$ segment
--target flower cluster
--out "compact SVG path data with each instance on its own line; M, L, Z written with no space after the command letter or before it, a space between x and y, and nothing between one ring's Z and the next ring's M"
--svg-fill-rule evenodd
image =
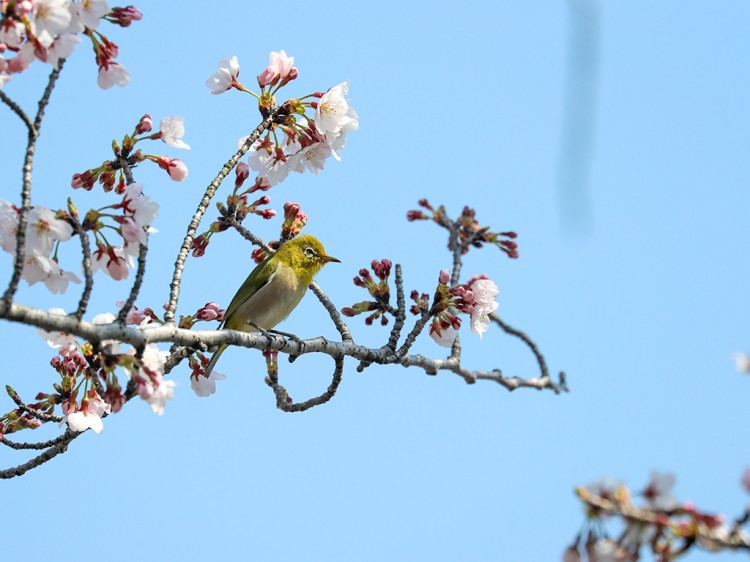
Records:
M277 117L264 136L253 144L248 161L249 167L257 173L256 184L261 189L266 189L286 179L290 172L302 173L307 170L317 176L323 169L326 161L331 155L338 161L346 141L346 135L359 127L358 116L347 100L348 81L337 85L324 92L317 92L298 99L291 99L278 108ZM294 57L289 57L282 51L270 53L270 65L256 78L262 93L256 94L238 82L240 69L237 57L220 61L217 70L206 82L212 94L219 94L234 88L257 97L260 111L264 118L269 116L276 107L276 93L281 88L298 77L298 71L294 64ZM306 116L308 110L314 110L314 116ZM246 137L239 140L240 147L246 142Z
M51 394L41 394L37 396L39 402L28 407L52 415L55 405L62 405L63 421L72 431L79 432L90 428L99 434L103 429L102 418L111 413L119 411L130 396L122 391L117 372L118 367L124 368L133 392L146 401L155 413L163 415L165 403L173 397L174 381L163 381L163 373L168 352L159 350L157 344L149 343L140 352L132 348L122 351L119 341L105 340L95 345L89 342L79 342L69 334L39 330L39 335L59 353L51 361L51 365L60 377L60 382L54 385L55 392ZM135 307L128 312L126 322L144 327L158 320L151 309L139 310ZM23 427L17 412L13 411L0 418L0 433L10 433ZM109 312L93 317L92 323L104 326L116 322L115 316ZM65 312L61 309L50 309L51 314L64 316Z
M346 316L351 317L367 312L371 313L365 320L365 325L372 325L375 319L380 318L380 324L384 326L389 322L386 313L393 313L390 304L390 289L388 281L393 263L387 259L379 260L373 260L370 267L378 280L374 279L366 268L359 269L359 276L354 277L353 281L355 285L366 289L374 300L370 301L363 301L355 304L351 307L342 308L341 312Z
M75 274L63 270L59 267L57 254L60 243L72 239L73 228L67 219L68 215L63 211L54 212L42 206L34 206L29 210L25 234L25 255L22 276L31 286L40 281L53 293L65 293L70 282L77 283L82 282ZM19 208L7 201L0 199L0 247L8 253L15 254L20 214Z
M19 0L0 3L0 89L16 74L23 72L36 60L48 63L57 68L60 60L69 56L80 41L79 34L84 34L91 40L97 64L99 68L98 83L101 88L107 89L114 85L124 86L129 82L130 74L123 66L114 61L119 52L118 46L96 29L102 19L126 28L133 22L141 19L142 15L135 7L111 8L106 0L87 0L83 1L61 0ZM6 54L13 54L9 59Z
M205 370L209 363L209 359L198 351L195 355L191 355L189 359L189 365L192 371L190 377L191 387L197 396L202 397L208 397L216 392L216 381L226 379L226 375L219 373L214 369L208 377L205 376Z
M607 478L577 489L577 493L584 503L587 511L586 525L563 554L563 562L581 562L584 558L590 562L627 562L641 559L641 549L650 549L657 560L672 560L696 545L712 550L719 550L733 538L746 543L750 538L736 523L732 528L726 524L724 516L700 511L690 502L680 503L671 492L676 479L673 474L653 472L650 481L641 494L643 502L639 507L634 504L629 490L623 483ZM625 527L617 539L609 538L603 524L607 517L621 516Z
M82 224L83 229L94 233L96 250L92 252L92 268L94 272L101 270L117 281L128 278L129 268L134 268L141 246L147 244L147 233L157 232L151 226L159 211L159 205L143 194L143 185L132 183L125 189L121 202L95 210L90 210L86 215ZM104 233L108 230L114 230L122 239L122 244L112 244ZM105 219L110 219L113 224L105 224Z
M450 287L450 273L446 270L442 270L439 275L437 287L433 298L432 305L429 304L429 295L414 290L410 295L415 304L410 309L414 315L433 315L429 332L431 337L441 346L450 347L454 342L462 323L461 318L457 316L457 311L470 315L471 331L480 336L489 328L490 316L498 307L496 299L499 291L495 283L485 275L473 277L465 284Z
M422 199L417 202L424 210L411 210L407 212L407 220L411 222L419 220L431 220L455 233L455 239L451 237L448 248L452 251L459 249L461 254L467 253L471 247L481 248L485 243L494 244L510 258L519 258L517 243L513 240L518 236L515 232L509 231L494 233L489 231L489 227L481 227L475 217L475 210L465 206L460 216L454 221L447 216L445 207L441 205L436 209L426 199Z
M180 159L159 155L144 154L141 150L134 151L135 145L139 142L146 140L161 140L170 147L190 150L190 146L181 140L185 132L183 117L169 117L161 119L159 131L149 135L153 127L152 117L146 113L137 123L132 134L124 136L121 144L113 140L114 159L105 161L100 166L72 175L71 187L78 189L91 190L96 182L101 184L106 193L114 189L116 193L123 193L127 184L126 177L126 170L146 160L152 161L165 171L173 181L184 181L188 175L188 170L185 164Z

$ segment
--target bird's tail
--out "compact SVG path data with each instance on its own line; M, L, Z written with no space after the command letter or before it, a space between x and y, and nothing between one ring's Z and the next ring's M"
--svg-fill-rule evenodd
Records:
M228 347L227 344L222 344L218 349L213 355L206 368L205 373L206 378L208 378L212 372L214 368L216 363L226 348Z

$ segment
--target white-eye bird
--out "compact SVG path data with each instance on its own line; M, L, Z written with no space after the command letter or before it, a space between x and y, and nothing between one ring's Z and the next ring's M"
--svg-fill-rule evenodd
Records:
M290 240L269 256L252 271L239 289L226 310L221 328L247 332L269 331L287 317L301 300L314 277L326 263L341 261L326 254L322 243L312 235L304 234ZM227 344L222 344L214 354L206 368L205 376L209 377L223 351L227 348Z

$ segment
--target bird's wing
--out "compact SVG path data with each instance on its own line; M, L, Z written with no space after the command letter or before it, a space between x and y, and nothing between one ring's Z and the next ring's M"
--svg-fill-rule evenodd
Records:
M275 271L268 267L266 262L264 261L255 268L248 276L233 298L225 312L223 326L225 326L227 322L237 310L259 290L268 283Z

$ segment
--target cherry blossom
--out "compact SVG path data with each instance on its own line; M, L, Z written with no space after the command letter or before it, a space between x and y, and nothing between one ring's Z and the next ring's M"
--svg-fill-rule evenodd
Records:
M127 85L130 80L131 76L128 70L118 63L108 60L106 65L100 66L97 81L100 88L104 89L108 89L115 85L122 86Z
M672 495L671 491L677 479L673 473L660 473L655 471L651 473L651 479L646 489L643 493L645 500L645 506L650 509L667 511L675 508L678 504L677 499Z
M329 89L321 98L317 105L315 116L315 124L318 131L328 137L330 135L338 135L346 126L348 131L354 130L358 130L358 118L356 113L349 106L347 101L344 96L348 95L348 80L342 83Z
M178 116L174 117L161 118L160 125L161 140L170 146L183 149L189 150L190 146L180 139L185 135L184 118Z
M156 161L160 168L166 170L168 174L173 181L182 181L188 177L188 168L181 160L164 157L159 157Z
M150 397L146 399L147 402L150 406L153 412L160 416L164 414L166 403L174 398L174 388L176 385L175 381L170 380L168 381L162 381L154 390Z
M45 48L50 46L58 35L67 30L71 22L72 16L69 8L70 0L35 0L33 4L33 16L30 22L32 32Z
M314 175L319 175L324 168L325 162L332 153L331 149L327 145L320 143L315 143L295 153L288 161L288 166L293 172L302 173L307 169Z
M93 389L83 400L80 408L71 413L69 403L63 404L63 410L68 412L59 425L67 424L71 431L78 432L82 432L90 429L99 434L103 432L103 427L102 416L111 412L111 406L103 401Z
M293 69L294 61L294 57L288 57L284 50L280 50L279 52L271 52L269 56L270 63L268 69L270 69L274 72L276 76L283 79L289 76Z
M60 269L56 262L52 262L55 264L53 270L47 278L43 280L47 289L54 294L62 294L66 292L70 282L77 284L81 283L80 278L71 272Z
M205 82L206 86L211 90L210 94L218 95L230 89L240 72L240 68L237 57L233 57L223 59L219 61L217 70Z
M216 392L216 381L225 379L226 375L219 373L214 370L207 379L202 373L196 376L191 376L191 387L197 396L202 397L208 397Z
M470 286L475 299L474 310L471 314L471 326L472 332L481 336L488 329L490 321L489 315L498 308L498 304L495 299L499 292L497 287L494 282L489 279L476 279Z
M14 253L16 248L16 240L19 215L18 209L8 201L0 199L0 247L8 253Z
M38 333L47 343L51 347L57 349L67 347L75 342L75 336L65 333L57 331L47 331L39 328ZM51 308L47 311L54 316L67 316L67 314L63 308Z
M92 254L92 271L96 272L102 269L111 277L116 280L122 280L128 278L128 267L134 267L133 258L125 253L123 246L108 246L100 243Z
M77 36L70 33L63 33L57 37L47 52L47 62L51 64L53 67L57 68L60 59L64 59L71 55L75 47L82 40Z
M25 27L21 22L11 18L4 18L0 27L0 43L4 43L8 47L18 47L21 43L25 31Z
M55 213L50 210L43 207L35 206L30 211L28 217L28 226L26 232L26 240L27 248L42 255L48 255L52 250L55 241L67 241L72 237L73 230L70 224L65 221L56 218Z
M97 28L100 22L100 20L110 12L110 7L107 0L86 0L80 3L74 3L75 11L81 22L84 26L92 30Z
M454 342L458 334L458 330L451 325L447 327L439 326L439 322L437 322L438 326L434 323L430 326L429 334L432 339L441 346L448 348L450 348Z
M103 351L110 354L116 354L120 353L120 342L117 340L102 340L100 344ZM115 322L116 318L112 313L107 312L95 316L92 320L92 324L99 325L107 325Z

